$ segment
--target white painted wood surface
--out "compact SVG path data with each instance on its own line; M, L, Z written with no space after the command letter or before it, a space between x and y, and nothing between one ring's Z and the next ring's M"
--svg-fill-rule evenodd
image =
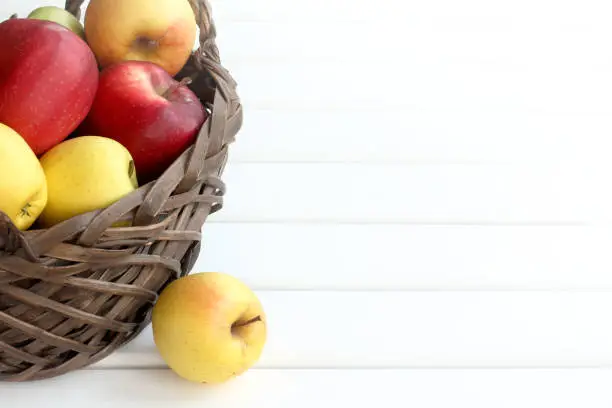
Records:
M194 268L201 270L228 270L257 290L280 290L287 289L337 291L366 290L456 290L539 291L612 290L612 229L599 226L581 226L449 225L290 223L211 223L204 237L202 255ZM232 251L226 245L232 242Z
M561 162L545 165L496 164L474 165L435 164L431 165L318 163L290 163L280 166L275 163L234 163L224 174L228 187L227 202L223 211L212 217L210 221L257 222L390 223L429 224L516 224L608 222L611 218L612 196L609 189L603 187L612 171L612 166L600 165L568 165Z
M538 0L407 0L211 0L224 63L237 77L245 107L245 125L233 150L225 178L229 188L225 209L206 223L203 250L195 270L219 270L237 275L258 292L270 317L270 338L262 359L253 370L225 386L211 387L186 384L167 370L156 352L150 331L94 367L53 380L28 384L0 384L0 406L150 407L328 407L383 404L393 407L610 407L612 371L612 216L612 94L611 3L605 0L568 1ZM16 12L23 16L40 3L61 5L62 1L4 0L0 5L0 19Z
M37 407L81 407L84 401L95 408L165 408L169 406L185 408L217 407L230 408L259 407L276 408L299 407L368 407L382 405L394 408L417 407L421 408L460 407L488 408L543 407L574 408L578 407L607 408L612 404L612 396L609 390L612 372L602 369L555 370L547 369L487 370L444 369L338 370L255 370L231 383L216 387L187 384L167 370L91 370L72 376L49 380L43 383L11 385L10 402L16 406ZM49 396L59 396L54 401Z
M607 322L612 299L607 291L554 292L438 291L347 292L295 291L258 291L269 318L269 339L266 352L257 365L262 368L349 368L516 367L577 367L612 366L612 323ZM155 349L150 329L130 345L98 364L102 368L161 368L163 364Z

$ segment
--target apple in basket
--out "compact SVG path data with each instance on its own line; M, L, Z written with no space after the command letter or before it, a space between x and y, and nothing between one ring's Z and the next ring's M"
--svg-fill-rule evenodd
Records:
M85 35L84 28L80 21L72 14L64 9L56 6L43 6L35 9L28 16L28 18L52 21L57 23L67 28L76 33L80 37L85 41Z
M47 184L47 203L39 218L40 224L45 227L49 227L81 214L104 208L114 203L138 188L138 180L130 154L124 146L114 140L97 136L84 136L63 141L45 153L40 159ZM122 222L114 226L126 226Z
M92 134L114 139L127 148L133 158L140 183L146 183L158 177L188 148L195 142L197 135L208 115L198 97L184 84L176 80L157 64L143 61L125 61L111 66L103 70L100 76L99 88L90 112L77 133L82 134Z
M47 187L45 175L41 164L32 150L21 136L8 126L0 124L0 211L4 212L19 230L26 230L34 223L44 209L47 202Z
M0 122L12 128L26 140L36 155L40 155L69 136L87 115L92 103L97 89L99 72L94 54L85 42L76 34L58 23L37 19L27 19L13 18L0 23Z
M188 0L91 0L85 14L85 28L87 40L103 68L125 60L149 61L158 64L171 75L176 75L186 63L194 47L197 34L197 28L195 16Z

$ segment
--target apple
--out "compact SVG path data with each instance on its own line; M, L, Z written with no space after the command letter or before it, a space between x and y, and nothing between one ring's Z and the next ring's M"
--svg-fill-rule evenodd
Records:
M91 109L80 131L114 139L127 148L133 157L140 182L148 182L158 177L190 146L194 143L198 133L208 114L195 94L184 84L177 81L159 66L151 62L135 61L129 61L116 64L103 70L100 76L99 88Z
M194 48L197 32L197 26L194 13L188 0L91 0L85 12L85 25L86 37L100 64L103 68L121 61L133 60L154 62L162 67L172 76L176 75L185 65Z
M46 206L40 217L41 224L45 227L49 227L78 215L107 207L138 188L138 182L132 159L127 149L114 140L97 136L84 136L67 140L57 145L43 155L40 160L47 181L48 199Z
M84 40L85 40L85 35L84 28L80 21L72 14L64 9L56 6L44 6L35 9L29 14L27 18L45 20L55 22L63 26L72 31Z
M161 356L170 368L180 377L192 382L213 384L222 383L242 374L252 367L261 356L267 337L267 323L262 304L250 288L238 279L228 274L215 272L201 272L184 277L172 282L163 290L152 311L152 325L154 341Z
M13 129L25 139L36 155L40 155L66 138L85 118L92 104L98 84L98 70L95 57L85 42L71 31L56 23L43 20L13 18L0 23L0 121Z
M18 229L25 230L29 228L41 214L47 202L47 189L45 176L40 162L25 140L16 132L5 124L0 124L0 210L8 216Z

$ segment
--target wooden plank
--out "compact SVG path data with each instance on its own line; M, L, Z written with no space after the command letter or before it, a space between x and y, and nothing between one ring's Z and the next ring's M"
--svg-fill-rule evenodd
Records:
M257 368L365 368L528 367L597 367L612 365L612 325L608 316L612 306L612 297L609 292L589 291L577 292L361 292L257 291L269 318L269 339ZM166 365L157 354L150 328L132 343L96 365L97 368L162 368Z
M240 21L277 21L287 19L293 21L315 20L334 21L364 21L367 17L367 1L359 0L352 2L345 0L338 0L333 3L326 3L322 0L315 0L309 6L307 1L293 1L293 7L285 2L277 0L260 0L256 3L240 0L232 0L221 2L213 2L216 18L221 20ZM404 9L403 5L393 0L380 1L375 7L370 6L372 19L381 14L386 15L393 7L401 13Z
M605 227L508 226L382 225L275 224L248 224L212 223L204 228L203 249L193 271L225 271L233 274L257 289L344 290L525 290L612 289L612 229Z
M612 142L609 137L612 132L612 122L609 115L585 114L549 115L511 112L483 114L475 110L471 112L438 112L415 110L374 111L367 113L360 111L301 111L250 109L245 111L245 120L237 141L232 147L232 159L236 162L366 162L451 163L470 162L483 163L524 162L544 162L559 161L576 163L607 160L607 154L612 148Z
M320 16L343 16L342 12L321 13L309 2L292 2L284 5L275 0L267 0L275 3L269 7L255 3L248 5L271 21L267 23L232 23L229 17L220 26L219 43L230 68L238 78L245 101L250 108L265 107L284 109L329 108L351 110L398 108L423 110L480 112L488 114L500 111L566 113L609 113L612 105L606 97L612 82L607 75L611 56L600 52L610 31L607 21L592 16L609 10L609 5L600 2L578 13L572 8L552 7L550 0L522 1L510 10L500 13L498 8L473 0L459 9L447 0L401 6L391 1L373 7L367 2L338 4L344 9L361 10L365 20L351 23L339 23ZM294 21L280 12L283 8L296 15ZM317 15L311 17L300 8L307 8ZM228 9L245 11L228 2ZM289 57L291 64L278 64ZM244 60L244 64L234 63L235 58ZM566 78L580 78L570 82Z
M42 382L15 384L0 384L0 402L4 406L14 405L23 408L36 408L48 405L50 399L61 394L61 406L67 408L87 406L94 408L110 407L137 408L145 406L153 408L172 406L184 408L232 408L255 407L279 408L294 407L298 408L360 406L375 406L383 403L387 407L403 408L410 406L425 408L435 408L455 406L468 406L474 408L509 407L534 408L548 407L563 408L587 407L592 408L608 408L612 403L609 387L612 376L611 370L587 370L252 370L237 379L222 385L211 386L188 383L166 370L86 371Z
M525 63L535 64L528 68L508 66L501 68L472 63L447 65L438 62L404 65L397 56L391 63L382 63L379 74L372 74L369 64L316 62L258 63L226 64L240 84L240 93L246 107L250 109L359 111L363 114L372 111L401 110L434 111L443 117L444 112L480 112L485 115L501 112L559 114L611 114L612 102L605 97L612 89L612 81L601 67L584 67L575 65L552 71L553 67L525 59ZM567 82L568 75L580 75L581 81Z
M546 30L546 25L554 26L572 23L571 28L582 28L580 24L586 20L602 24L607 20L601 15L612 10L608 2L601 0L590 0L580 7L571 7L569 3L558 4L551 0L516 0L511 6L480 0L468 0L458 3L451 0L436 0L425 2L414 0L405 1L397 0L381 0L374 5L366 0L336 0L332 3L324 0L299 0L288 2L281 0L259 0L255 2L247 0L228 0L212 2L216 15L221 20L261 21L277 21L281 20L300 21L357 21L366 23L372 20L388 20L410 26L424 19L426 23L436 24L463 25L468 29L474 24L488 24L489 29L493 31L511 28L516 30L542 27L542 31ZM364 25L364 30L370 33Z
M369 23L368 36L363 35L363 24L330 22L317 23L317 30L309 30L312 20L294 22L280 19L265 23L228 23L219 39L225 63L237 78L246 108L245 126L241 142L235 149L236 157L246 160L315 160L487 160L606 159L605 152L610 150L610 102L606 97L612 86L609 76L610 55L596 51L604 47L606 25L596 25L581 14L572 23L547 17L534 24L534 13L548 11L530 3L530 12L490 19L477 13L469 19L469 26L455 15L433 16L415 14L412 21L394 25L386 19ZM364 48L376 50L376 69L362 62ZM581 78L573 82L566 78Z
M608 219L612 202L608 189L601 187L608 183L610 171L595 166L579 165L572 166L565 163L538 165L412 165L394 164L376 165L354 164L250 164L230 163L223 177L229 187L224 210L210 217L210 221L237 222L288 222L295 221L320 222L449 223L534 223L581 222Z
M535 60L547 67L556 62L565 62L570 65L556 67L562 71L580 68L603 72L604 66L596 66L610 61L609 54L594 52L606 43L599 35L612 32L605 20L593 15L560 16L560 20L539 18L540 12L550 15L550 10L538 10L526 15L518 6L515 10L523 15L464 15L462 20L458 15L438 14L430 10L405 15L400 8L385 14L382 7L371 7L371 3L352 2L351 10L364 13L357 21L346 15L321 13L304 1L297 1L285 6L293 10L303 4L317 14L311 17L302 14L293 19L280 16L272 17L279 9L265 11L256 3L251 4L265 12L264 21L237 21L230 18L218 19L218 42L225 58L239 57L246 60L307 61L318 58L320 63L343 61L352 63L357 67L364 64L364 52L371 62L389 62L392 57L396 63L409 62L418 65L436 63L440 68L451 62L458 64L474 64L482 69L493 67L518 70L532 70L536 72L544 67L528 65L529 60ZM599 2L599 12L611 9L609 5ZM550 0L538 0L529 3L536 6ZM538 52L545 44L547 48L544 53ZM231 7L231 1L224 3ZM317 30L311 30L316 23ZM483 53L483 47L490 47ZM565 54L562 45L566 46Z

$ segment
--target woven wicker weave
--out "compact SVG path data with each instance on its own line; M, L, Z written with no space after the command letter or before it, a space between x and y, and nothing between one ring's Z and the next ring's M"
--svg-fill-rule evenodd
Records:
M89 365L102 359L137 336L150 323L150 313L160 291L171 281L190 272L199 253L202 227L208 216L221 208L225 187L220 179L227 159L228 150L242 124L242 111L234 80L221 65L215 39L217 35L206 0L192 0L200 30L200 46L176 78L192 77L191 88L211 112L196 141L159 179L144 186L108 208L79 216L45 230L18 231L5 214L0 213L0 381L26 381L54 377ZM66 0L66 9L79 17L83 0ZM110 228L117 220L132 220L130 228Z

